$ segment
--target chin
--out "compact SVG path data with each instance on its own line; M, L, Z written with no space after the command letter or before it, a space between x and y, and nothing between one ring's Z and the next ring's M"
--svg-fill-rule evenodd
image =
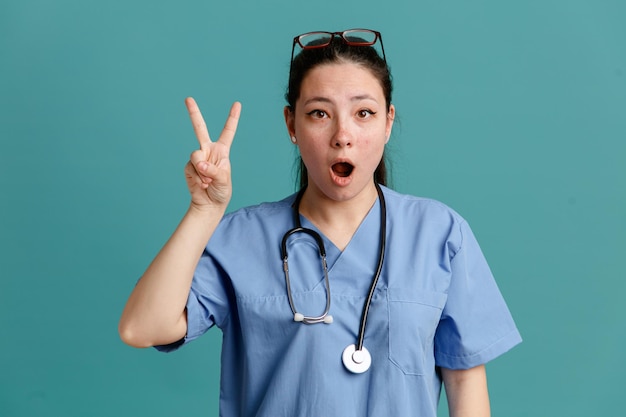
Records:
M317 190L327 198L337 202L342 202L349 201L357 197L364 192L368 192L368 185L372 184L371 191L376 194L375 188L373 185L373 181L369 182L363 181L362 183L351 176L349 177L341 177L340 181L334 179L327 185L323 187L317 187L316 185Z

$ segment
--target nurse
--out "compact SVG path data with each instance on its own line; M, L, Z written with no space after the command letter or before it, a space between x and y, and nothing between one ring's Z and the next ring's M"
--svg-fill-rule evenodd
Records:
M118 327L122 338L129 345L171 351L196 338L215 325L223 331L220 416L436 416L442 381L445 387L451 416L488 416L490 412L484 364L522 341L477 243L465 219L438 201L400 194L386 187L384 152L395 120L391 79L379 32L359 29L340 32L314 32L295 37L284 116L289 137L301 156L300 192L281 201L262 204L225 214L232 192L229 155L242 105L234 103L218 140L211 140L197 104L189 97L186 104L199 145L184 170L191 197L190 207L176 230L147 269L129 297Z

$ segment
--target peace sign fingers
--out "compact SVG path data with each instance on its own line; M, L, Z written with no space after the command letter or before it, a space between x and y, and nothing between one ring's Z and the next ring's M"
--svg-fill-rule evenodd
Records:
M194 99L189 96L185 102L200 149L196 150L191 154L190 161L186 168L186 176L193 203L197 206L216 203L221 206L226 205L232 192L230 172L229 152L236 132L241 111L241 103L235 102L232 106L228 117L218 140L213 142L210 137L206 124L198 106Z
M209 144L212 143L205 121L197 104L192 97L188 97L185 102L192 124L197 139L201 150L205 151L208 150ZM241 111L241 103L235 102L231 107L230 112L218 141L230 148L236 132Z

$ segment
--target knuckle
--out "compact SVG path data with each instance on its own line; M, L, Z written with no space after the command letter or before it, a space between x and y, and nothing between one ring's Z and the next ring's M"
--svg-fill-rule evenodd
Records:
M200 150L194 150L190 155L190 162L194 163L194 164L204 159L204 153Z

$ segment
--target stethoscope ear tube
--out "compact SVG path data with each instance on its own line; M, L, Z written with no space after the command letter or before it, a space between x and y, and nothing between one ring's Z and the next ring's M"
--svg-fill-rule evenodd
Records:
M289 303L294 317L294 321L309 324L324 323L329 324L333 322L333 317L329 314L331 298L330 297L330 289L327 266L325 248L321 236L313 230L297 226L286 233L283 237L281 244L281 256L283 260L283 266ZM309 235L314 238L318 246L319 253L321 258L322 268L324 275L326 294L326 303L324 311L320 316L306 316L301 313L297 312L293 298L291 288L288 263L287 242L288 238L297 233L304 233Z
M325 249L322 238L318 233L313 230L298 226L288 231L283 237L281 244L281 256L284 262L286 262L288 256L286 247L288 238L292 235L296 233L305 233L309 235L314 238L318 246L320 256L324 259L326 258L326 254Z

